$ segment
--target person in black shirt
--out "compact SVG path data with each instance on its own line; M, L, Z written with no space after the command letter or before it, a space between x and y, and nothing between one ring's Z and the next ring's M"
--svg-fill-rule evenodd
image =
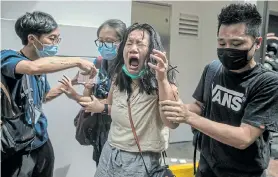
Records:
M248 3L242 4L232 4L223 8L218 18L218 44L217 53L221 64L211 83L211 89L207 96L208 100L204 100L204 95L205 77L208 66L206 66L200 81L193 95L196 100L194 104L182 104L172 101L164 101L160 102L161 109L167 119L179 123L185 123L202 132L200 160L196 176L199 177L264 177L270 160L270 150L269 146L270 132L278 132L278 74L265 68L260 64L256 63L254 59L254 54L260 47L262 39L259 35L259 30L262 20L256 6ZM204 118L202 110L207 110ZM204 103L207 106L203 109Z

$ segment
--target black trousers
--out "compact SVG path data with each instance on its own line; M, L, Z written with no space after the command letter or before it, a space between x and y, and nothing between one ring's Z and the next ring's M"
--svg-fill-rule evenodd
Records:
M1 176L6 177L52 177L53 175L54 161L54 153L52 145L49 139L44 145L37 149L30 152L22 152L17 154L6 160L1 163Z

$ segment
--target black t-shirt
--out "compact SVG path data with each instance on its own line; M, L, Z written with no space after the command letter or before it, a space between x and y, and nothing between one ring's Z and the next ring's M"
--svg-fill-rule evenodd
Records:
M202 147L201 152L210 167L214 169L215 173L221 176L233 176L240 175L236 177L254 174L250 176L255 176L267 168L269 160L269 144L270 132L278 132L278 73L269 70L265 68L259 63L255 67L242 73L235 73L228 70L221 66L221 68L214 78L212 85L212 90L209 96L209 108L208 119L218 122L234 126L239 126L243 123L249 124L255 127L265 127L265 131L254 143L244 150L237 149L228 145L224 144L205 135L203 135L201 145ZM203 102L205 72L208 66L207 65L201 79L193 95L196 100Z

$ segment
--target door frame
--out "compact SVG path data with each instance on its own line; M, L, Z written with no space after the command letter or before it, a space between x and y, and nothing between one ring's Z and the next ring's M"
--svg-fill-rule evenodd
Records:
M158 1L146 1L134 0L136 1L132 1L131 9L131 13L132 15L132 11L133 3L151 4L152 5L164 6L169 7L169 48L168 61L171 61L170 57L171 55L170 56L171 52L171 36L172 28L171 30L172 18L172 4L166 3L168 2ZM131 25L132 23L132 17L131 19Z

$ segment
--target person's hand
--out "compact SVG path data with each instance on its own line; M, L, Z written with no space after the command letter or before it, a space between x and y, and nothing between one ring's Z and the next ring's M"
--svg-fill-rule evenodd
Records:
M150 55L150 57L157 61L157 65L155 65L149 62L148 65L153 69L156 71L156 77L158 81L162 81L166 79L167 79L168 60L167 59L165 51L164 53L160 51L154 49L153 52L154 53Z
M58 81L63 84L64 87L63 87L59 89L68 96L68 98L75 100L77 100L78 96L78 94L73 87L71 80L66 76L63 76L62 80Z
M91 89L93 88L94 84L90 83L85 83L83 84L85 88L90 90Z
M94 78L96 76L97 72L97 70L95 66L92 62L89 61L84 59L80 59L79 66L80 69L84 71L80 73L83 75L90 75L90 78Z
M270 177L274 176L272 177L277 177L278 175L278 167L277 169L278 164L278 160L275 160L271 159L269 163L269 165L267 171L267 175L271 176Z
M96 97L92 95L91 98L93 99L89 102L79 102L80 105L83 106L83 107L85 111L85 112L89 112L100 113L104 110L104 104L101 103Z
M71 83L73 86L76 85L82 85L87 89L92 89L94 85L95 84L93 84L89 82L88 83L86 82L78 82L79 72L78 70L78 72L74 78L72 80L71 78Z
M188 109L187 106L182 103L180 103L176 101L164 100L166 101L162 101L159 103L161 107L161 111L162 111L167 120L177 123L187 123L188 120L191 115L191 113Z
M71 84L74 85L79 85L81 83L78 83L78 81L79 71L78 71L75 77L71 80Z

